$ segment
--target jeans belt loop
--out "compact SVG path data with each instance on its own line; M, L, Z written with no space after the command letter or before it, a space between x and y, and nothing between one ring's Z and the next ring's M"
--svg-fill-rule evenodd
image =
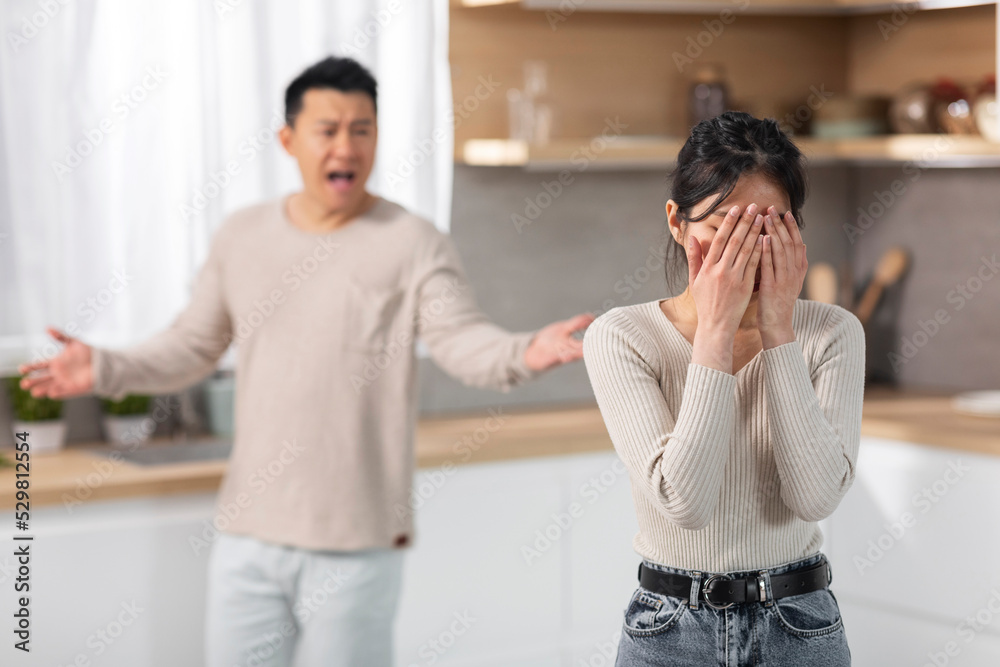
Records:
M703 573L695 571L693 574L690 592L689 595L689 608L692 610L699 610L699 595Z

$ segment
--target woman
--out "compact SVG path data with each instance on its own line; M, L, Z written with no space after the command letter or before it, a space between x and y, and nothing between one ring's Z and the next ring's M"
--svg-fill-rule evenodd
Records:
M667 270L670 281L671 256L685 250L689 285L676 297L611 309L592 323L584 336L584 361L603 417L616 450L629 470L639 529L632 544L641 557L639 584L627 606L616 665L808 665L812 667L850 665L850 654L837 602L828 586L831 576L817 521L831 515L854 480L859 441L864 383L865 340L859 319L839 306L798 299L808 263L799 227L806 188L804 157L773 120L729 112L698 124L680 152L666 211L670 235Z

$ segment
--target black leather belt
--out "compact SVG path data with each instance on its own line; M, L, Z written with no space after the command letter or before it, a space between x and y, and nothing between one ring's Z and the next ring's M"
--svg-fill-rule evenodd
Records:
M735 604L766 601L763 578L756 575L747 578L735 579L726 574L713 574L705 579L699 589L699 600L716 609L725 609ZM827 587L832 579L832 573L826 560L815 565L799 570L770 576L772 598L776 599L810 592ZM688 601L693 580L688 576L651 569L639 564L639 582L641 587L656 593L682 598Z

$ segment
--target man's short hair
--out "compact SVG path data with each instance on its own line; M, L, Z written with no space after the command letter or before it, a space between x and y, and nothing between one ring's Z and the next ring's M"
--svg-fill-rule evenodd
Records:
M288 126L292 127L304 104L303 99L306 92L311 89L333 89L345 92L362 91L372 98L373 107L377 110L377 82L370 72L358 62L350 58L330 56L307 68L290 83L285 92L285 119Z

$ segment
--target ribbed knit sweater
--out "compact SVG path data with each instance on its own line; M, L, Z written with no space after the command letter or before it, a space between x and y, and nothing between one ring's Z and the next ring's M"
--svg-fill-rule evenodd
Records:
M416 338L421 338L438 367L465 384L505 392L543 373L525 365L525 352L537 331L510 332L491 321L479 307L453 240L428 221L381 197L366 213L328 233L309 233L295 226L287 216L286 196L232 213L216 232L207 258L198 275L190 303L165 330L126 349L93 348L94 393L103 396L177 391L209 375L231 342L237 345L234 442L212 522L219 530L306 549L353 550L410 546L415 538L411 492L415 464L414 435L417 413Z
M833 512L853 482L859 446L864 387L865 337L859 318L840 306L798 299L793 310L794 341L761 351L745 366L733 374L691 362L693 346L660 309L659 300L615 308L598 317L586 330L583 344L585 365L602 415L616 451L628 469L639 528L632 545L643 558L664 565L707 572L730 572L776 566L819 552L823 538L817 522Z

